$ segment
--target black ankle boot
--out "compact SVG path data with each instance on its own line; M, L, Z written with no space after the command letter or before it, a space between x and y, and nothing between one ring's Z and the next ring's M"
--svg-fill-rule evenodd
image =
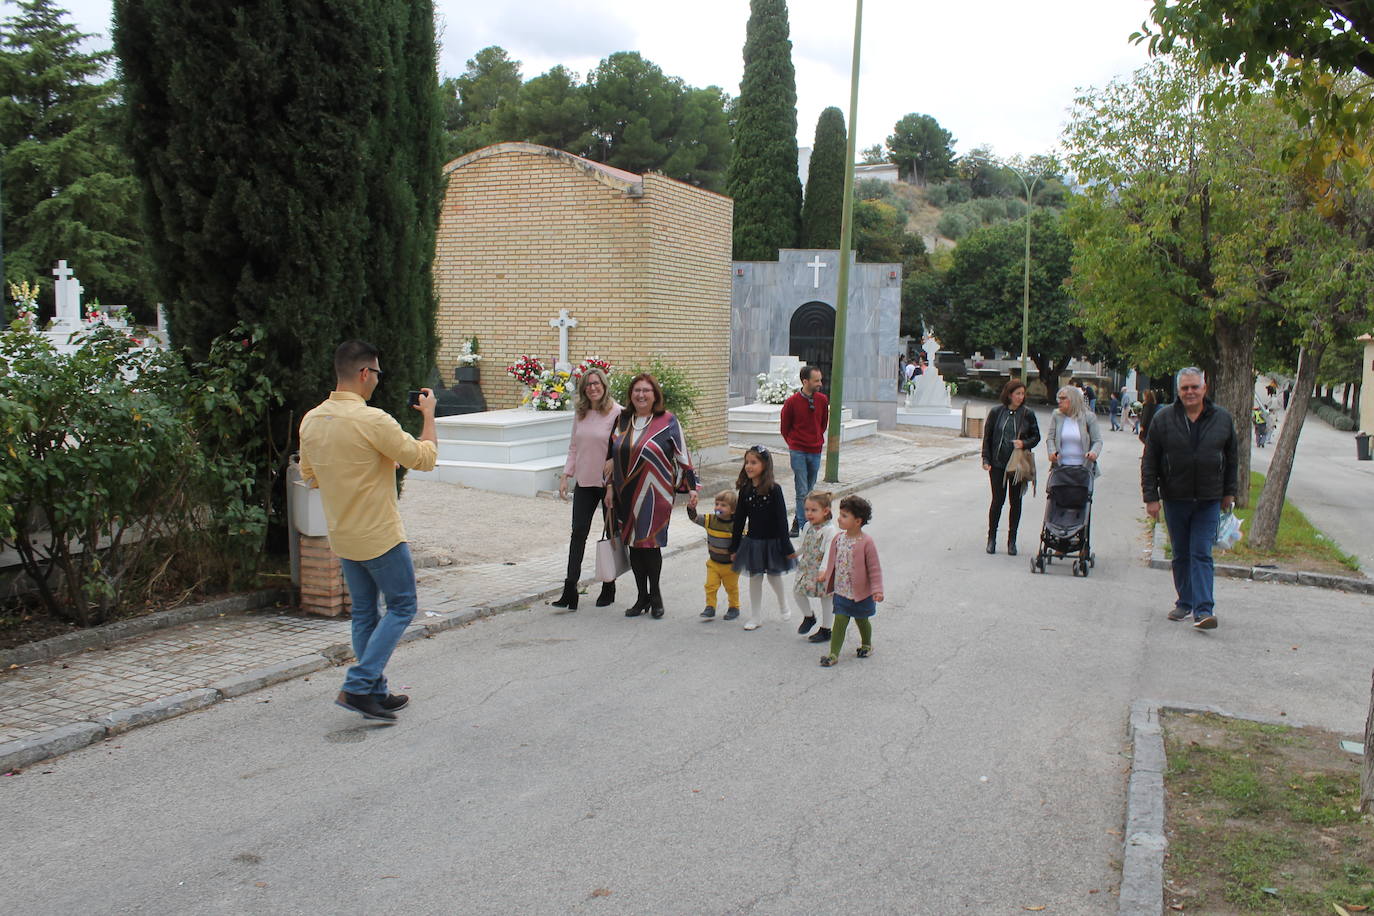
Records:
M578 600L579 596L576 580L565 580L562 593L559 598L551 602L552 607L563 608L571 610L576 610L578 606Z
M648 610L650 606L649 599L646 595L641 594L637 599L635 603L624 612L626 617L633 617L640 616Z
M1008 539L1007 546L1007 552L1009 556L1017 556L1017 550L1015 536L1011 535Z
M616 585L614 581L602 583L601 591L595 603L596 607L604 607L613 604L615 600L616 589Z
M989 533L986 548L986 552L989 554L996 554L996 536L995 532Z

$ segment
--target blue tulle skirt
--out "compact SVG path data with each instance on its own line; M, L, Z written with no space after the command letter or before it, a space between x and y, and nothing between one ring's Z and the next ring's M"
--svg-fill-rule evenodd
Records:
M795 557L790 556L796 552L789 538L754 539L746 535L741 539L733 565L733 570L749 575L780 575L796 568L797 564Z

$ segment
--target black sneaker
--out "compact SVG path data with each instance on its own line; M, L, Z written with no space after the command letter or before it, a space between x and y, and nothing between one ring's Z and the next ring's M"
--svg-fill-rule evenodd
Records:
M727 610L723 617L724 620L731 621L739 617L740 611L738 607L730 606Z
M1169 620L1174 621L1180 621L1192 615L1190 609L1175 606L1167 615Z
M809 633L816 623L816 617L807 614L801 621L797 631L801 636Z
M336 698L335 703L344 708L361 714L364 718L369 719L394 722L396 718L395 714L381 705L374 697L364 694L354 694L341 691Z
M716 613L715 606L707 605L699 616L703 618L714 618Z
M797 537L800 533L800 522L794 519L790 529L789 536L792 537Z
M408 695L389 694L383 697L374 697L382 708L393 712L401 709L408 705L409 699Z
M1216 618L1212 613L1196 618L1193 625L1195 629L1203 630L1206 629L1214 629L1219 625Z
M807 639L809 642L818 643L828 642L831 638L831 631L829 628L821 627Z

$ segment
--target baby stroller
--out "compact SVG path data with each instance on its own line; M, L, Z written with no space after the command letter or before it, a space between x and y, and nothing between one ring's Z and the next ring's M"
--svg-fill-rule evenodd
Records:
M1050 470L1046 484L1047 503L1038 551L1031 561L1031 573L1044 573L1048 562L1074 556L1072 571L1075 576L1087 577L1095 562L1090 543L1090 529L1093 486L1093 468L1089 465L1056 465Z

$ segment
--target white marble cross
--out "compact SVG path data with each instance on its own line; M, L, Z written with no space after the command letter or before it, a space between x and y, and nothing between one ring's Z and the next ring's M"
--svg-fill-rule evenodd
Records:
M821 269L830 266L826 263L821 261L818 254L813 257L813 261L804 265L813 269L813 289L819 289L819 274Z
M52 272L55 278L54 284L55 306L55 320L62 325L69 325L79 323L81 319L80 308L80 285L73 275L65 260L59 260L58 265Z
M561 309L558 318L548 320L550 327L559 329L560 341L559 359L554 368L564 371L571 371L572 365L569 360L569 344L568 333L570 329L578 325L578 321L571 317L567 309Z

